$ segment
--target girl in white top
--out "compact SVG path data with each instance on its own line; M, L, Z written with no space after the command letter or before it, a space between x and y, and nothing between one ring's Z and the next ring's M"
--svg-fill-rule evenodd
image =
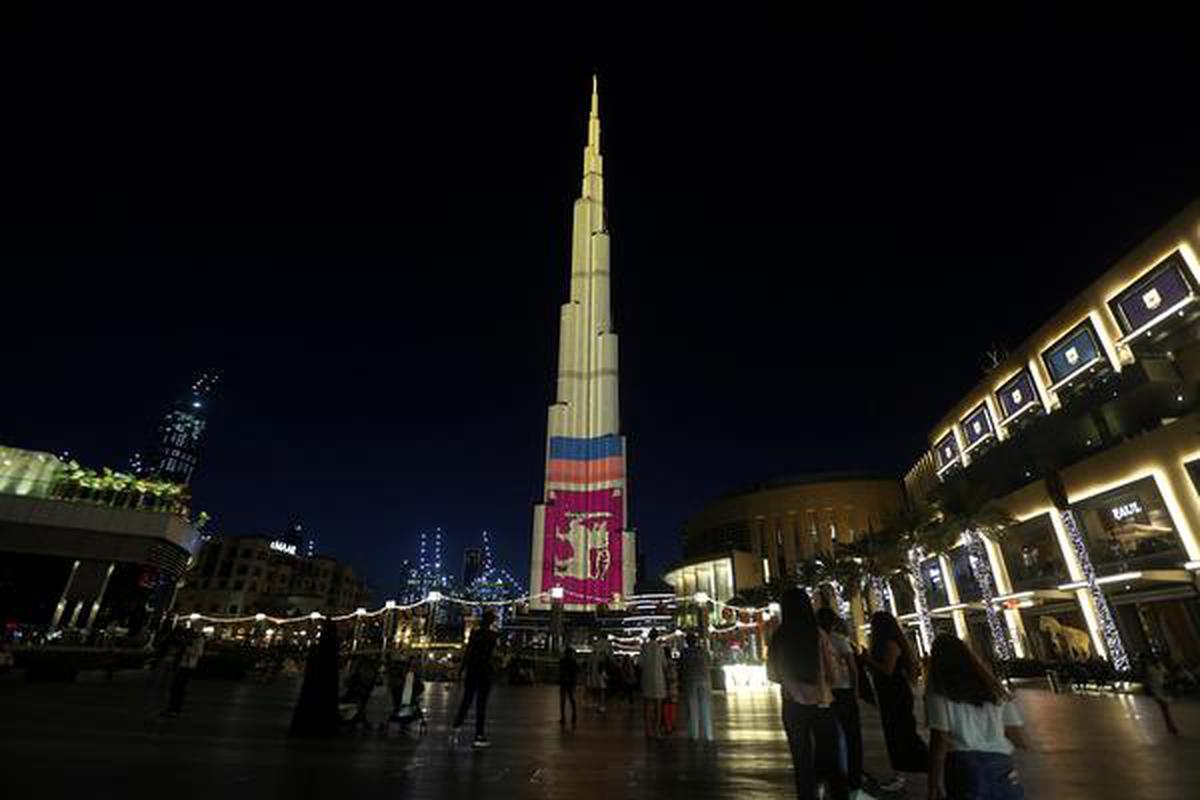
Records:
M996 800L1020 800L1025 797L1011 755L1015 747L1025 748L1022 720L1006 689L979 658L957 637L944 634L937 637L931 651L926 707L930 737L929 800L969 798L992 798ZM941 791L944 780L945 796Z

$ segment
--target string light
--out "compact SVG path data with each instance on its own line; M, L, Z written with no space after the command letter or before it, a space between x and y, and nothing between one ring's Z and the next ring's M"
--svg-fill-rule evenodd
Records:
M927 599L924 577L920 569L923 553L922 548L914 547L908 553L910 577L914 584L914 602L918 616L919 626L922 642L927 653L932 649L933 631L932 619Z
M313 620L327 619L337 622L378 616L391 611L408 611L436 602L453 602L467 607L484 606L504 606L524 604L543 597L549 596L549 592L527 595L513 599L497 601L480 601L469 598L448 596L432 590L425 598L410 604L398 604L392 601L373 611L368 611L363 608L341 615L325 615L317 611L301 617L275 617L259 613L245 616L223 616L194 613L186 615L176 615L176 619L186 619L190 621L203 621L227 624L268 621L274 624L280 625Z
M995 594L990 567L981 534L976 530L970 530L965 532L968 552L968 559L975 580L980 589L991 636L993 651L999 661L1009 661L1014 657L1006 628L1000 618L1000 613L993 602Z
M1130 661L1125 649L1106 596L1099 586L1083 534L1074 511L1067 509L1061 511L1060 515L1079 564L1094 606L1096 615L1111 663L1118 672L1126 672L1130 670Z

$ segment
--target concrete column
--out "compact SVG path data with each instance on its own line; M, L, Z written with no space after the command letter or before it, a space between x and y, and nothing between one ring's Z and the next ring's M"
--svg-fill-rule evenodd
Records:
M93 602L86 622L84 628L86 632L90 631L94 624L102 603L105 594L112 575L115 569L115 563L110 563L107 568L99 590L95 599Z
M1173 460L1165 465L1163 470L1154 474L1154 480L1167 508L1189 560L1200 560L1200 537L1197 532L1200 531L1200 503L1198 503L1197 492L1185 467L1181 462Z
M77 626L78 618L82 609L84 604L84 600L79 600L74 603L72 612L66 627L73 628Z
M55 609L50 626L51 631L58 628L65 610L68 600L69 593L81 563L79 560L75 560L59 601Z

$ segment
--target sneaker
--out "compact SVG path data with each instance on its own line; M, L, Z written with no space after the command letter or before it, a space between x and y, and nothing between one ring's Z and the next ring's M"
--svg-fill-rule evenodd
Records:
M485 737L476 737L473 741L472 746L477 749L489 748L490 744L489 740Z
M860 788L851 792L850 796L850 800L876 800L875 796Z
M898 791L906 786L906 781L903 776L897 775L890 781L880 786L882 790L890 792Z

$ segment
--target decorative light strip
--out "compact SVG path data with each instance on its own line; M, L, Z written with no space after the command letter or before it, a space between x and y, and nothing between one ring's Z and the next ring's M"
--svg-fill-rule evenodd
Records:
M1029 591L1024 591L996 596L992 599L993 603L1002 603L1006 601L1016 599L1031 598L1036 595L1036 590L1027 590Z
M972 607L972 604L961 602L949 605L934 608L929 612L932 614L942 614L961 610L965 610Z
M1077 368L1063 378L1047 387L1049 392L1056 392L1071 382L1083 372L1096 364L1107 359L1103 352L1098 352L1095 357Z
M988 431L973 443L963 450L963 454L969 454L974 449L987 440L995 438L995 434L991 431Z
M937 475L940 476L944 472L953 466L961 461L961 453L952 459L937 470Z
M1034 398L1007 417L1001 421L1001 425L1007 426L1023 415L1028 411L1041 405L1040 399Z
M1138 580L1144 577L1144 573L1140 571L1134 571L1105 576L1094 579L1098 585L1105 585L1113 583L1118 583L1127 581ZM1086 580L1080 580L1058 586L1059 590L1068 591L1084 588L1088 585Z

